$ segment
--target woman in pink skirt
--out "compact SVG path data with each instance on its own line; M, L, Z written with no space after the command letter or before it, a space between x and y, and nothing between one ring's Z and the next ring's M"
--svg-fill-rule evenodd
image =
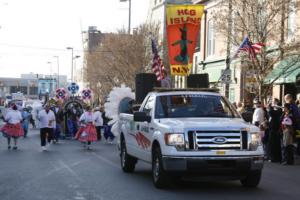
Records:
M13 149L15 150L18 148L17 145L17 139L25 134L24 133L21 123L22 119L23 118L19 110L18 112L17 106L14 104L13 104L11 109L9 109L9 110L4 118L4 120L6 123L0 130L7 139L8 145L8 149L11 149L11 138L15 139L14 140L14 145Z
M74 137L83 143L85 148L87 143L87 149L90 150L91 148L90 146L92 141L97 141L97 134L96 129L94 123L93 113L91 107L89 106L87 106L86 110L81 116L79 120L81 124L81 126L77 133L75 134L77 135Z

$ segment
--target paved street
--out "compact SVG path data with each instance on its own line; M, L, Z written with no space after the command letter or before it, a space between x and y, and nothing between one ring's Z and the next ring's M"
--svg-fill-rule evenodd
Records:
M282 166L278 164L266 163L261 184L258 189L247 189L242 187L238 181L232 182L203 182L199 183L191 182L183 182L173 186L167 190L156 190L152 184L150 169L150 165L139 162L136 168L136 172L132 174L125 174L120 170L118 152L115 145L105 144L101 142L94 144L92 151L83 150L82 146L76 141L65 140L55 145L51 145L48 152L41 152L39 144L39 138L38 131L30 131L29 138L25 139L20 139L19 151L7 150L6 140L1 135L0 142L0 200L92 200L101 199L105 200L114 199L142 200L163 199L232 199L299 199L300 191L300 166Z

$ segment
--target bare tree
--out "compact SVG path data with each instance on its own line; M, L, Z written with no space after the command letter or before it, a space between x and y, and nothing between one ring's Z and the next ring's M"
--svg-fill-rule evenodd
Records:
M126 29L119 30L115 33L106 34L103 40L95 50L86 55L87 64L86 73L86 79L89 84L89 87L96 93L98 97L102 98L106 96L114 86L118 86L123 83L132 88L135 88L135 75L138 73L145 72L152 59L151 47L150 37L157 37L159 28L158 25L152 24L143 24L134 30L133 34L128 35Z
M265 44L265 47L257 54L255 59L250 59L248 55L241 56L242 68L244 68L244 72L247 70L253 70L256 81L256 88L260 99L265 99L268 94L270 93L274 83L284 74L291 73L297 69L292 66L300 62L299 51L300 42L295 34L293 42L287 41L288 35L288 21L290 14L295 11L292 9L299 7L299 1L287 0L253 0L249 1L233 0L220 0L216 8L213 13L216 28L218 32L226 37L231 41L232 49L236 50L243 40L245 36L248 36L253 43L260 42ZM273 75L272 80L266 84L265 80L268 75L276 65L283 59L287 60L286 65L281 67L281 72ZM231 23L224 23L224 21L229 19L233 21ZM230 2L232 13L228 12L228 8L230 8ZM228 24L233 28L228 29Z

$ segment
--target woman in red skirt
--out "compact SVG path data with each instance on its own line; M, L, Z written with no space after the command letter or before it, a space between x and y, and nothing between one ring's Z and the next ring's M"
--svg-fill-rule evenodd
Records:
M75 138L84 143L84 146L85 148L87 143L87 149L90 150L91 148L90 146L92 141L97 141L97 134L96 129L94 123L94 119L92 110L90 106L87 106L86 110L81 116L79 120L81 124L81 126L77 133L76 134Z
M0 130L7 139L8 145L8 149L11 149L11 138L15 139L14 140L14 145L13 149L15 150L18 148L17 145L17 139L22 136L24 135L24 131L23 131L21 123L22 119L22 115L21 114L18 110L16 105L14 104L13 104L11 109L9 109L9 110L4 118L4 120L6 123Z

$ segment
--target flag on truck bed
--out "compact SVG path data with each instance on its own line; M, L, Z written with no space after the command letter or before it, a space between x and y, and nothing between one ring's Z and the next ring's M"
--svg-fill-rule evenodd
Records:
M155 43L153 39L151 39L152 47L153 58L152 63L152 69L156 76L158 81L160 81L164 79L164 66L160 57L158 53L158 51Z

